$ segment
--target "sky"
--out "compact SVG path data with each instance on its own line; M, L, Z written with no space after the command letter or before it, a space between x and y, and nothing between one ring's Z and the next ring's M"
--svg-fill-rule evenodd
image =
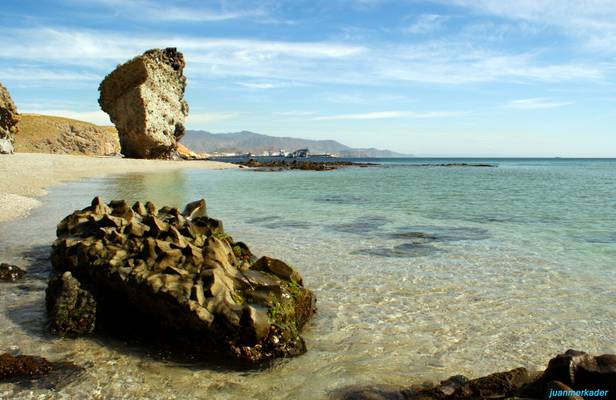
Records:
M252 131L271 135L336 140L351 146L385 148L407 154L430 156L505 156L616 157L616 4L611 0L423 0L225 0L221 1L95 0L3 0L0 12L0 81L7 87L20 111L67 116L100 124L111 124L98 105L98 83L119 64L151 48L176 47L185 54L187 83L186 98L190 106L187 128L219 132Z

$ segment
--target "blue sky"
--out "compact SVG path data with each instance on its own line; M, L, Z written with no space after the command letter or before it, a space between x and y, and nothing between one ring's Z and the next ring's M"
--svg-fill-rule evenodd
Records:
M4 0L0 16L0 80L8 87L20 111L57 114L109 125L109 120L97 105L99 81L117 65L150 48L177 47L186 55L188 84L186 95L191 109L187 128L221 132L248 130L274 135L337 140L352 146L385 148L418 155L533 156L616 156L616 5L613 1L525 0L512 1L490 0L413 1L363 0L162 1L154 0Z

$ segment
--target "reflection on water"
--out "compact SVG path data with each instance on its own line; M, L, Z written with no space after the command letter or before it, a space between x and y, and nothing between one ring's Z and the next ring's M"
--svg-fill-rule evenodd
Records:
M399 385L444 378L457 373L477 376L518 366L541 368L550 357L571 347L597 353L616 352L615 244L611 239L616 220L613 196L616 191L615 164L522 163L501 161L498 168L482 169L412 168L380 168L335 170L325 174L301 171L257 174L246 171L182 171L158 174L135 174L68 184L55 188L29 218L0 225L0 260L27 268L29 276L20 283L0 285L0 352L15 346L24 354L40 354L54 360L69 360L86 367L77 380L58 386L57 397L238 399L323 398L331 391L348 385L373 383ZM75 209L85 207L96 194L106 199L151 200L158 205L181 205L204 196L211 216L223 219L228 232L251 246L252 251L288 260L302 272L306 283L318 296L318 312L304 334L309 350L304 356L278 362L262 371L232 371L211 364L179 360L151 348L106 338L57 339L45 334L44 292L49 266L49 247L55 236L55 223ZM0 398L30 398L30 393L11 383L0 385ZM32 387L32 394L55 395L44 388Z

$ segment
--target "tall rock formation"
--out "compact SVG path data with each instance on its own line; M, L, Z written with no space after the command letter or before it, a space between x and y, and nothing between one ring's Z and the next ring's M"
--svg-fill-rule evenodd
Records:
M122 152L126 157L141 158L176 158L177 143L185 131L184 122L188 112L188 106L183 97L186 85L186 79L182 72L185 65L183 54L174 48L148 50L143 54L119 66L102 81L99 87L100 94L99 103L104 112L109 114L118 131Z
M9 153L13 153L13 145L14 137L18 130L17 125L19 121L19 115L16 107L7 89L0 83L0 154Z

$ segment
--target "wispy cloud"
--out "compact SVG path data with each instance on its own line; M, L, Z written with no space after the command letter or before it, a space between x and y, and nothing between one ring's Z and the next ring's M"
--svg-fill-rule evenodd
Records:
M301 117L308 116L316 114L316 112L314 111L281 111L277 112L273 112L272 114L281 116L296 117Z
M521 99L513 100L503 106L504 108L521 109L543 109L558 108L574 104L573 102L563 101L556 101L544 98L528 98L526 99Z
M562 0L520 0L513 2L497 0L454 0L446 3L450 5L453 4L470 9L478 13L514 20L528 21L542 27L555 27L561 30L562 34L579 38L589 49L616 52L616 9L613 2L608 0L590 0L584 1Z
M186 121L186 125L199 124L208 124L222 121L237 117L240 114L236 112L194 112L189 114Z
M184 7L177 5L162 5L150 0L91 0L87 3L90 8L94 4L107 8L115 12L116 16L120 18L157 21L178 22L217 22L238 19L262 17L268 15L262 6L255 6L232 9L222 1L222 7L215 7L207 2L201 2ZM81 5L80 1L72 0L77 5Z
M284 85L271 83L263 82L235 82L235 84L241 86L253 89L270 89L277 88L282 86Z
M38 65L39 73L11 75L15 80L49 76L42 73L46 66L53 64L56 71L65 68L67 76L76 73L69 68L79 69L80 79L101 79L116 65L150 48L161 47L177 47L184 52L187 59L186 73L193 84L195 79L228 78L239 79L240 84L257 89L273 88L271 80L301 83L336 83L374 85L384 82L411 82L445 84L462 84L499 81L535 81L558 82L570 80L599 80L604 78L606 66L596 63L564 62L559 63L542 61L537 52L506 53L501 51L477 48L464 41L444 41L432 40L412 45L394 44L368 46L327 41L307 42L214 38L198 36L126 35L120 33L54 28L13 29L0 27L0 32L4 40L0 60L9 60Z
M424 112L400 111L381 111L377 112L373 112L349 114L345 114L322 116L312 118L317 121L332 120L365 120L380 119L403 118L413 118L417 119L426 118L439 118L459 116L464 115L466 112L446 112L442 111Z
M410 33L417 34L425 34L439 29L451 18L443 15L433 14L423 14L416 18L416 20L409 26L405 28L405 31Z
M13 67L7 68L0 68L0 76L3 80L24 81L93 81L100 80L100 76L96 74L88 72L82 72L62 70L57 70L46 68L26 66L17 68Z

